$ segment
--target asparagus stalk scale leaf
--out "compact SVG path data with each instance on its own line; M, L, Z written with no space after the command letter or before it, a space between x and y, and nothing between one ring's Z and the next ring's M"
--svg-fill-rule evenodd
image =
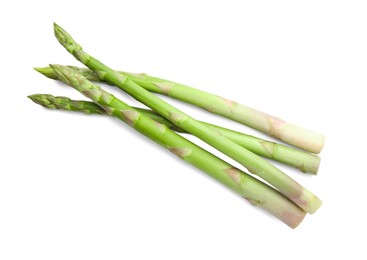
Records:
M121 72L130 78L135 82L150 91L169 96L174 98L194 105L202 108L212 113L220 115L243 124L296 147L300 148L313 153L320 153L324 145L325 139L323 135L296 125L292 124L281 119L228 99L197 89L178 83L149 75L144 73L135 73Z
M226 137L255 153L261 156L281 162L299 169L304 172L308 172L316 174L320 161L320 157L297 149L280 144L268 141L211 124L203 122L201 122ZM106 114L104 110L94 103L92 102L81 100L75 100L65 97L57 97L47 94L35 94L28 97L33 101L38 104L51 109L57 109L81 112L88 114ZM150 110L134 107L132 107L142 114L160 123L165 125L172 130L180 132L185 132L181 129L180 129L169 121ZM54 72L53 76L57 76Z
M133 128L165 148L169 150L180 158L200 169L231 189L247 199L253 204L261 207L275 216L294 229L303 220L305 213L300 208L277 191L249 175L237 169L169 129L168 127L155 121L141 113L89 81L83 76L71 69L63 66L53 65L55 71L60 79L87 97L93 100L102 110L90 107L83 111L91 112L92 111L102 112L119 119L123 121ZM38 102L42 99L32 98ZM50 97L45 97L46 101ZM51 104L48 105L53 108Z
M325 139L323 135L289 123L285 121L236 102L210 93L167 80L151 76L144 73L131 73L120 71L121 74L126 76L142 87L149 91L165 95L194 105L202 108L210 112L220 115L238 122L258 130L262 132L292 145L313 153L319 153L322 149L324 145ZM88 69L84 68L73 67L81 72L84 76L93 81L98 81L102 80L98 74ZM40 68L39 71L50 78L55 78L54 74L50 68Z
M62 46L77 59L89 68L95 71L104 80L118 87L130 95L179 127L201 139L220 151L229 156L243 165L251 172L261 177L276 188L300 207L307 212L313 213L320 207L322 203L320 199L284 173L274 166L245 148L235 143L208 127L185 114L146 90L125 76L118 72L111 69L85 52L79 44L75 42L69 34L55 23L54 28L55 35Z

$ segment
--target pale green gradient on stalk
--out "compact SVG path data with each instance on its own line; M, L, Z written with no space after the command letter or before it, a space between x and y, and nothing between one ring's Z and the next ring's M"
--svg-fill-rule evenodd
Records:
M74 41L70 35L58 25L54 24L54 28L55 36L63 47L77 59L89 68L93 70L98 74L100 78L118 87L136 99L179 127L201 139L212 146L235 160L243 165L252 173L257 175L279 190L283 194L308 213L313 213L320 207L322 203L320 199L308 190L274 166L257 155L251 152L238 144L219 134L217 132L192 118L141 87L126 76L108 67L82 50L82 47Z
M218 132L220 134L228 138L255 153L261 156L278 161L296 168L303 172L316 174L320 163L320 157L297 149L280 144L261 139L225 128L204 122L200 122ZM47 94L37 94L29 96L34 102L51 109L59 109L79 112L83 112L89 114L104 114L104 111L99 106L92 102L81 100L75 100L65 97L57 97ZM169 121L150 110L134 107L134 109L160 123L164 124L171 129L180 132L186 132L173 124ZM53 72L53 76L57 77Z
M58 77L58 78L92 100L109 115L117 118L123 121L136 130L175 154L180 158L205 172L220 182L247 199L253 204L261 207L275 216L294 229L303 219L306 213L297 206L274 189L268 186L227 163L194 144L171 130L166 126L155 121L141 113L89 81L77 72L69 68L57 65L52 65ZM51 105L47 103L50 96L41 96L33 95L29 97L37 103L41 104L46 102L46 107L55 108ZM167 185L172 185L171 181L166 181ZM95 110L88 106L87 111ZM104 149L109 150L108 143Z
M238 122L258 130L273 137L297 147L313 153L319 153L322 149L326 140L323 135L290 123L278 118L225 98L194 88L181 84L167 80L151 76L144 73L131 73L119 71L122 75L126 76L142 87L149 91L168 96L194 105L216 114L220 115ZM95 81L101 80L98 74L88 69L84 68L72 67L78 70L89 79ZM46 68L40 68L40 72L53 79L52 71Z

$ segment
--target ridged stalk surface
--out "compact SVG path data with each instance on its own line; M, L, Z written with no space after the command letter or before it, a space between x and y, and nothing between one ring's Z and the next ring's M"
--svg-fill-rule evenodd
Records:
M141 113L89 81L84 77L70 68L54 65L53 67L61 80L92 100L97 104L109 115L118 118L136 130L170 151L185 161L200 169L231 189L250 201L252 204L257 205L274 215L292 228L296 227L302 220L306 214L301 209L274 189L234 167L213 155L171 130L165 125L157 122L146 116ZM167 185L172 185L171 180L167 180ZM105 149L109 150L107 143Z
M280 144L251 136L222 127L204 122L201 122L214 130L258 155L283 163L296 168L303 172L308 173L316 174L320 163L320 157L316 155L300 150ZM105 114L104 110L94 103L92 102L81 100L75 100L65 97L57 97L47 94L35 94L28 97L38 104L51 109L58 109L70 111L82 112L88 114ZM169 128L177 132L185 132L173 124L169 121L154 112L150 110L134 107L134 109L160 123L164 124ZM53 73L55 78L57 76Z
M144 73L131 73L120 71L121 74L126 76L142 87L149 91L157 93L171 97L199 107L208 111L222 116L238 122L255 129L294 146L313 153L319 153L323 148L325 141L325 137L321 134L290 123L278 118L236 102L207 92L181 84L171 81L151 76ZM101 80L99 75L88 69L82 69L74 67L90 79L96 81ZM54 76L51 70L50 77ZM45 73L50 72L45 69Z
M252 173L257 175L279 190L283 194L308 213L314 213L322 204L321 200L316 196L280 170L271 164L252 152L225 137L162 100L122 74L113 70L96 59L84 51L80 45L74 41L72 37L62 28L55 24L54 28L55 36L63 47L77 59L89 68L97 73L100 78L118 87L177 126L194 135L223 153L227 155L243 165Z

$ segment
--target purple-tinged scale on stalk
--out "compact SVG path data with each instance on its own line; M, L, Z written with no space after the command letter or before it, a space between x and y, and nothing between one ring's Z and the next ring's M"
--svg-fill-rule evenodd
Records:
M105 91L102 91L102 94L99 100L101 102L107 105L109 105L115 98L114 96L110 94Z
M223 136L223 133L220 129L216 128L211 128L213 127L209 128L218 135L221 136Z
M200 106L201 108L206 110L207 111L211 113L214 113L215 109L216 111L215 106L211 105L206 105L208 106Z
M130 126L133 126L136 120L138 120L141 115L140 113L132 109L128 109L130 110L120 110L120 111L124 118L126 123Z
M241 180L242 174L240 170L234 167L232 167L230 168L224 169L224 171L230 178L235 184L239 185L241 182Z
M117 71L113 71L113 73L116 78L119 82L119 83L124 84L128 78Z
M272 156L276 153L277 147L277 145L275 143L266 141L261 141L259 142L269 155L269 156L273 158L275 156Z
M152 82L152 84L159 88L160 91L165 94L169 96L170 92L172 88L173 86L174 88L174 83L166 82Z
M192 153L192 149L187 148L173 147L168 149L170 150L170 151L177 156L183 159L184 158L187 156L188 156Z
M117 110L109 106L101 106L104 111L105 111L107 115L112 116L114 116L114 112Z
M177 125L178 124L182 123L184 121L189 117L180 113L172 112L171 113L170 111L169 116L170 121Z
M269 134L274 137L278 139L281 139L282 131L284 129L282 129L286 124L287 123L283 120L279 118L267 115L266 114L266 119L268 123Z
M146 79L147 75L146 73L138 73L124 72L128 75L130 75L137 78L144 80Z
M152 120L157 128L161 133L165 133L168 127L165 125L158 122L154 120Z
M263 171L264 170L260 170L262 169L253 165L248 165L246 166L245 166L248 171L253 174L258 175L260 174L261 175Z
M93 88L90 89L82 90L83 95L84 95L90 98L95 101L99 101L100 100L102 96L102 92L99 89Z
M99 79L104 80L105 77L107 73L105 71L101 71L98 70L94 71L97 75L98 75Z
M231 109L233 109L237 104L237 102L230 100L220 96L216 96L218 97L224 102L226 106L227 106Z
M74 54L75 56L81 63L86 64L93 58L88 54L82 50L82 49L79 44L78 47L81 49L74 49Z

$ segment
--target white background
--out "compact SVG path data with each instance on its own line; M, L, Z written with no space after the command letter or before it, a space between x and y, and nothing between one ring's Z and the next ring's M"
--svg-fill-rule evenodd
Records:
M1 79L0 236L0 259L288 259L335 258L366 259L365 243L366 225L366 158L367 10L366 1L86 1L2 1L0 5L1 49L0 62ZM33 71L32 67L54 63L80 65L59 44L53 36L52 24L54 20L70 32L86 50L114 68L137 72L145 72L180 82L230 98L295 123L326 134L327 140L318 177L308 176L287 167L281 168L320 197L324 203L323 207L294 230L248 203L208 177L118 121L106 117L47 110L32 103L26 96L35 93L46 93L82 98L80 94ZM261 135L241 125L178 102L166 99L194 117L252 134ZM110 86L106 88L131 104L138 103Z

